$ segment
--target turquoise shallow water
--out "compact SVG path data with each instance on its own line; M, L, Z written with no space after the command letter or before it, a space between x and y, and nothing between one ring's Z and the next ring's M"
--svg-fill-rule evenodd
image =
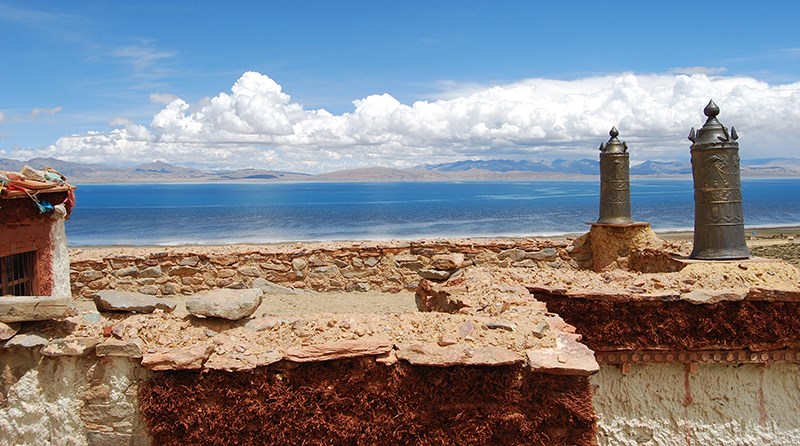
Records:
M70 245L115 245L260 243L282 241L365 239L405 239L423 237L471 237L551 235L586 231L585 222L598 219L599 181L546 181L503 182L370 183L126 184L80 185L77 191L77 206L66 226ZM632 214L636 221L650 221L656 230L689 229L693 226L693 196L691 179L634 180L631 185ZM742 181L746 226L779 226L800 225L800 179L758 179Z

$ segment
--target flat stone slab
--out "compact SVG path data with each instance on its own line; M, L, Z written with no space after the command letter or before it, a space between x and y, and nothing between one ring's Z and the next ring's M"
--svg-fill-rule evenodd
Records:
M536 350L531 350L526 353L531 371L559 375L588 376L600 371L593 351L586 346L576 341L573 336L562 334L557 337L555 347Z
M800 289L770 289L754 287L748 291L747 299L750 300L778 301L791 302L795 302L800 301Z
M33 348L46 346L49 342L49 340L37 334L18 334L4 343L3 348Z
M0 322L0 341L4 341L9 339L16 335L20 328L20 325L17 323L12 323L8 324Z
M142 365L153 371L178 370L194 370L202 368L204 363L214 349L212 345L201 344L188 347L178 348L152 353L147 353L142 356Z
M443 281L448 279L452 275L452 271L446 271L431 269L420 269L418 272L419 275L426 279L438 281Z
M166 312L171 312L176 308L176 303L150 295L133 292L113 290L103 290L97 292L94 296L94 301L99 311L122 311L140 313L151 313L157 309L160 309Z
M4 323L47 320L60 319L68 316L71 311L70 305L71 301L71 297L29 296L16 296L12 297L0 297L0 322Z
M386 354L393 348L393 343L387 338L363 338L350 341L345 341L291 348L286 351L285 359L296 362L312 362L368 356L374 356Z
M747 290L716 290L695 288L690 293L685 293L680 296L681 300L696 304L711 304L726 301L739 301L744 300L747 296Z
M41 355L52 357L65 356L85 356L91 353L94 348L101 340L97 338L65 338L61 339L54 339L41 349Z
M280 351L272 350L274 351L260 352L248 355L238 354L232 356L228 354L224 355L219 355L213 352L205 363L204 368L231 372L252 370L257 367L269 365L278 362L283 359L283 355Z
M103 357L107 356L116 357L141 358L144 346L144 342L139 338L133 338L124 340L109 339L95 346L95 354L99 357Z
M523 362L523 358L518 354L502 347L491 346L481 347L473 347L459 344L443 346L432 344L416 344L412 345L397 345L397 358L408 362L414 365L421 365L446 367L458 365L482 365L493 366L506 365Z
M251 316L256 310L261 303L263 292L261 289L245 289L241 290L233 289L216 289L194 295L186 300L186 308L189 313L195 316L220 318L230 320L238 320Z

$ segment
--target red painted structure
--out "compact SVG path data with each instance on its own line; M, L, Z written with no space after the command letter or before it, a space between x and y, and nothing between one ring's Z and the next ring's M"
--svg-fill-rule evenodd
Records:
M0 197L0 259L5 262L4 266L8 266L9 256L26 253L33 252L32 271L27 272L33 275L33 285L30 295L45 296L51 295L54 285L52 260L54 244L52 237L52 227L59 222L51 218L53 212L41 213L35 203L27 197L21 198ZM67 192L45 193L40 193L36 196L40 200L45 200L51 203L62 203L66 198ZM3 280L8 281L10 275L6 274Z

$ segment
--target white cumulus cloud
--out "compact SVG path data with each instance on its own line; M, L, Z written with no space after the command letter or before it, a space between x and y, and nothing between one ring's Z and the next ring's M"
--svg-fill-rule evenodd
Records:
M110 132L65 136L44 151L49 155L75 161L112 162L143 162L159 159L172 163L222 168L252 167L305 171L320 171L376 165L402 167L431 162L444 162L464 159L509 157L539 159L559 157L572 158L595 158L597 145L608 138L608 130L615 125L627 141L634 159L682 159L688 157L688 129L704 124L703 108L711 97L721 108L720 120L739 131L743 158L794 154L795 141L800 140L800 83L773 85L751 77L692 74L623 74L589 77L575 80L529 79L505 85L466 89L459 95L442 94L443 99L404 104L386 92L354 100L353 111L335 115L323 110L307 109L295 101L270 76L248 71L235 82L230 91L193 103L160 92L151 96L151 101L165 104L146 127L119 120L120 128Z

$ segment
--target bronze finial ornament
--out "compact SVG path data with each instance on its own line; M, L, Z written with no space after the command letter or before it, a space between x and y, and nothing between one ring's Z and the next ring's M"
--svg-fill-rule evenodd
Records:
M629 157L627 144L618 140L619 131L614 126L609 133L610 137L609 142L600 144L600 217L596 224L624 225L634 223L631 217L630 196Z
M740 177L740 161L738 153L738 136L733 126L730 133L716 118L721 109L711 100L704 109L704 114L709 118L700 130L691 129L689 134L694 190L695 211L694 244L690 258L705 260L729 260L750 258L750 254L745 241L744 223Z

